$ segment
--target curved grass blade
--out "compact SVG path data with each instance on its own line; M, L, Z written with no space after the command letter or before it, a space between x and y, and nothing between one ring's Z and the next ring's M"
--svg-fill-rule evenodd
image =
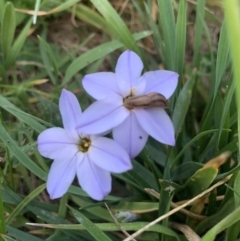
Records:
M32 191L28 196L23 199L11 213L8 217L7 215L6 221L5 219L6 223L6 224L10 224L15 217L22 211L24 207L28 205L29 203L30 202L37 196L46 188L46 184L43 184L41 185Z
M116 40L109 42L96 47L88 51L77 58L71 63L67 70L61 86L63 86L79 71L88 65L99 59L104 57L115 50L119 48L123 47L123 45L120 41ZM143 31L145 32L138 33L133 35L135 40L136 41L143 38L151 35L153 33L150 31Z
M40 122L44 123L39 119L31 115L24 112L20 109L7 100L6 98L0 95L0 107L1 107L16 117L20 120L27 124L32 128L39 133L46 129L45 128L45 127L38 122ZM43 122L48 126L52 126L49 123Z
M239 207L233 211L227 216L212 228L205 234L201 240L202 241L214 241L217 234L221 232L235 223L240 220L240 207Z
M9 236L13 237L20 241L43 241L43 239L41 239L32 235L15 228L8 226L7 227L7 231Z
M4 211L2 196L1 192L0 195L0 232L1 234L5 234L6 232L5 222ZM2 240L1 236L0 239L1 240Z
M124 22L116 11L112 6L109 1L105 0L90 0L92 3L96 8L103 16L109 25L112 31L117 38L121 40L121 41L127 48L132 50L138 54L140 57L141 55L140 51L130 31Z
M10 54L15 31L16 23L14 6L13 5L11 2L7 2L5 5L4 12L3 10L3 15L1 27L1 42L3 54L4 61L6 62L7 59Z
M46 173L39 167L20 149L16 143L11 137L2 125L0 125L0 138L13 155L28 169L34 174L43 180L46 180Z
M62 224L57 225L55 224L41 224L29 223L29 225L42 227L58 229L80 230L84 230L86 228L81 224L64 225ZM179 237L174 231L169 228L159 224L150 227L147 231L151 232L155 232L165 234L176 239L177 241L181 241ZM146 222L135 222L131 223L121 223L122 228L127 231L136 231L144 227L149 223ZM112 223L98 223L94 225L100 229L100 230L105 231L110 231L108 232L115 231L119 231L119 229L116 224Z
M83 4L80 4L76 5L76 17L77 17L85 22L86 22L92 25L97 28L104 30L107 33L111 35L112 35L112 32L107 21L95 11Z
M96 241L111 241L111 239L104 233L94 224L86 217L81 213L73 208L69 206L69 208L73 214L74 216L83 226Z
M54 86L57 82L58 70L58 69L56 61L54 54L49 45L44 39L39 36L38 37L39 41L40 45L39 43L40 50L44 65L49 76ZM53 71L51 70L54 70L54 73L52 73Z
M186 15L187 13L186 2L185 0L181 0L179 4L178 14L177 19L176 28L175 55L175 69L178 74L179 72L180 78L183 74L183 69L185 57L186 39Z
M229 63L229 42L227 34L226 23L223 23L221 30L220 35L218 46L217 54L216 67L216 74L214 90L213 100L215 99L219 86L221 82L221 79L226 70L227 67Z
M14 42L12 46L12 48L8 57L6 61L6 65L8 66L13 64L18 56L20 51L22 48L28 35L29 30L32 22L32 19L30 19L26 25L24 27L21 32L18 36L16 40Z
M198 0L197 3L196 19L195 26L195 33L194 50L194 54L193 63L194 67L197 67L199 62L199 50L201 46L202 34L203 27L202 24L202 20L200 19L204 19L205 9L204 10L205 4L205 0Z
M193 73L190 78L184 85L178 97L177 98L173 113L172 118L173 124L175 129L176 137L177 137L183 124L185 120L186 115L190 104L192 93L193 88L195 81L195 73Z
M223 0L223 6L225 10L225 14L227 30L228 34L229 41L232 60L234 77L236 84L236 92L237 106L238 120L240 120L240 81L239 83L240 75L240 70L239 66L240 60L240 54L239 56L240 50L239 40L240 38L240 31L239 27L240 23L240 14L239 1L237 0L233 0L230 2L225 0L224 2ZM238 121L238 139L240 140L240 121ZM240 151L240 142L239 140L238 143L238 148Z
M165 59L166 60L165 65L167 69L174 70L175 60L175 22L173 9L172 5L172 1L160 0L158 0L160 22L163 35L163 39L165 47L164 51Z

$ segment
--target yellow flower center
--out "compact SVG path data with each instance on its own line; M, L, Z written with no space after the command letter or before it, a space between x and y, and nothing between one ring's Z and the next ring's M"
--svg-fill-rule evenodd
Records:
M84 153L88 151L90 146L91 146L91 140L87 138L81 138L80 141L78 148L79 150L80 151Z

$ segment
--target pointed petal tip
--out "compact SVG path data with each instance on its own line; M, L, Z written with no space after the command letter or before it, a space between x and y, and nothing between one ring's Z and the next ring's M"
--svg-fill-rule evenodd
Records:
M65 193L60 193L56 190L50 190L47 186L47 191L49 194L50 199L52 200L57 199L62 197Z

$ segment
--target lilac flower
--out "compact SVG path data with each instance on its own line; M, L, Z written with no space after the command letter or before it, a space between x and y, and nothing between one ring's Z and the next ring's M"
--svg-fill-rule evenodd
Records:
M86 75L83 79L83 86L88 93L97 100L84 112L79 124L78 128L85 132L92 134L96 134L113 129L113 138L124 147L132 158L138 155L145 145L149 134L158 141L170 145L175 145L174 128L170 118L166 113L163 108L158 107L140 108L128 108L123 102L130 97L146 95L153 93L159 93L167 99L172 95L177 85L178 78L178 74L172 71L160 70L147 72L141 76L143 64L138 55L127 49L119 58L116 66L115 73L111 72L102 72Z
M101 200L111 191L111 177L110 172L119 173L124 172L132 168L131 161L126 151L115 141L105 137L95 136L83 134L80 129L76 129L82 116L81 108L75 96L70 92L66 90L63 90L59 101L59 106L62 118L64 128L53 127L42 132L38 138L38 150L42 156L49 158L54 160L49 173L47 181L47 189L52 199L59 198L67 191L77 173L78 180L83 190L87 192L93 199Z

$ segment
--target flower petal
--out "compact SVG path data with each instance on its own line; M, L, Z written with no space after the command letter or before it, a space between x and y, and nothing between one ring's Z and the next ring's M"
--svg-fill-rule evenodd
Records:
M78 164L77 170L77 174L79 182L79 183L82 188L88 195L94 199L99 201L103 200L106 195L111 191L111 177L110 172L104 170L95 165L89 158L86 154L83 160L83 161Z
M47 190L50 195L50 198L53 199L58 198L64 195L73 181L76 174L77 163L81 161L83 159L83 155L84 154L80 153L78 154L73 156L69 155L67 159L66 156L64 159L62 158L58 160L54 160L54 161L50 169L50 170L47 181Z
M138 81L142 81L144 78L146 82L146 85L144 93L146 94L152 92L156 92L161 94L165 96L166 100L167 98L168 100L175 90L177 86L178 80L178 74L174 72L165 70L159 70L155 71L151 71L144 73L140 80Z
M137 119L142 127L147 133L160 142L168 145L175 146L174 128L171 120L164 110L161 108L150 108L148 109L138 109L135 111Z
M66 153L70 156L73 156L78 151L77 146L77 140L70 137L64 129L56 127L52 128L50 128L42 132L38 137L37 144L38 142L38 150L41 155L48 158L53 159L60 157Z
M99 167L107 171L113 172L116 173L121 173L131 169L132 167L131 161L128 154L127 153L124 148L119 145L118 143L111 139L104 137L96 137L90 139L92 139L91 147L88 153L89 159L93 162Z
M123 105L123 103L122 98L108 98L106 99L94 102L93 104L84 111L79 122L78 130L84 133L89 134L97 134L102 133L111 129L121 123L129 114L129 110L126 109Z
M127 83L124 85L130 84L130 88L134 86L137 80L140 78L143 67L143 64L139 56L134 52L130 50L126 50L128 51L123 52L118 59L115 71L117 75L121 76L122 81Z
M132 158L136 157L142 150L144 147L147 141L148 137L148 135L145 130L143 130L137 120L134 112L130 112L132 113L118 126L113 129L113 136L114 140L115 140L125 148L130 156Z
M75 138L78 138L78 133L76 130L76 126L78 126L79 119L81 118L82 113L81 108L77 99L75 95L71 92L64 89L63 88L60 98L59 103L59 107L61 114L64 128L69 134Z
M114 95L120 95L120 92L117 83L117 78L118 78L116 74L111 72L98 72L100 73L89 74L84 77L82 81L84 89L86 90L89 95L98 100L104 99L105 98L113 94Z

